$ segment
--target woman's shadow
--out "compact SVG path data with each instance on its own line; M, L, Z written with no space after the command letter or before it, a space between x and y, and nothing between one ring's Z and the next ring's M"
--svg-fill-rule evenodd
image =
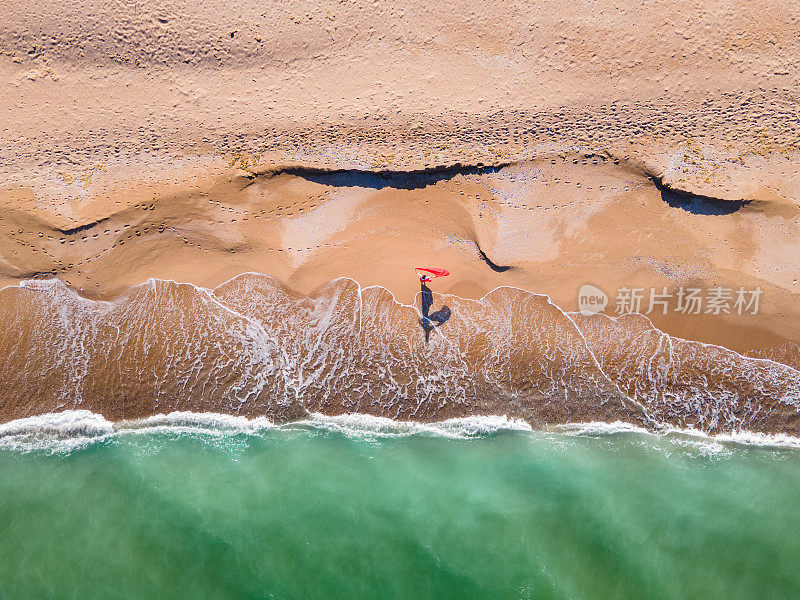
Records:
M439 309L434 312L430 312L433 302L433 295L431 290L426 286L425 281L421 281L421 311L422 317L419 321L425 335L426 344L429 340L431 331L445 323L451 317L451 310L448 306L444 305Z

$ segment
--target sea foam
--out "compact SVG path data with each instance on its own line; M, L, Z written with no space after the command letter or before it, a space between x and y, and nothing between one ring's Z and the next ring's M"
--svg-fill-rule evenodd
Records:
M180 434L199 434L221 437L244 434L257 435L265 431L278 429L287 430L309 429L326 430L353 437L366 438L385 438L421 435L463 439L486 436L503 431L533 431L530 425L523 421L501 416L478 416L450 419L432 423L404 421L362 414L349 414L330 416L314 413L309 418L279 425L264 417L250 418L214 413L198 413L182 411L155 415L140 419L111 422L101 415L85 410L69 410L14 420L0 425L0 449L11 449L25 452L36 451L68 452L95 443L102 442L114 436L161 433Z
M50 453L67 453L120 436L149 434L198 435L214 438L223 438L242 435L255 436L272 430L295 431L327 431L360 439L375 440L413 436L428 436L455 439L482 438L504 432L547 432L568 437L610 437L631 434L661 439L680 447L695 447L704 454L713 455L722 453L734 446L757 446L783 448L800 448L800 438L782 434L770 435L745 431L725 434L710 435L695 429L666 428L659 431L651 431L637 425L619 421L607 423L603 422L570 423L537 429L524 421L501 415L472 416L427 423L393 419L363 414L345 414L333 416L313 413L307 418L278 425L265 417L249 418L225 414L179 411L130 420L109 421L102 415L85 410L68 410L14 420L0 425L0 449L24 452L42 451Z

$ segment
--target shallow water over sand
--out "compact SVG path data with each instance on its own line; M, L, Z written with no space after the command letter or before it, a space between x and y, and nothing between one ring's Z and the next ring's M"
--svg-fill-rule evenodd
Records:
M350 279L334 280L311 297L292 294L267 275L243 274L212 290L153 279L111 302L84 299L58 281L32 282L0 290L0 356L0 416L5 420L68 409L89 409L112 419L135 418L178 410L207 411L291 421L304 418L310 411L328 414L355 413L424 421L478 415L503 414L537 424L624 420L655 429L665 425L692 427L709 432L754 431L797 434L799 429L800 371L774 360L748 358L723 348L669 337L639 315L612 319L601 315L589 318L563 311L546 297L513 288L498 288L479 301L433 293L425 319L418 300L414 306L401 304L384 287L361 287Z

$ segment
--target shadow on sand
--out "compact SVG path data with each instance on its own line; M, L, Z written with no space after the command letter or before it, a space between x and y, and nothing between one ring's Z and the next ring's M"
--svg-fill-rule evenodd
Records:
M422 317L419 321L425 335L426 344L429 340L430 334L435 328L440 326L449 320L452 312L448 306L444 305L439 309L433 312L429 312L433 304L433 297L432 292L422 281L421 286L421 309Z
M668 189L659 178L651 177L652 181L661 195L662 200L672 207L681 209L695 215L716 216L722 216L732 214L751 203L747 200L725 200Z
M479 175L498 172L503 166L484 166L479 164L474 166L468 165L457 165L446 167L437 167L414 171L394 171L390 170L376 171L350 170L331 170L295 167L287 169L283 172L323 185L342 187L359 187L370 188L378 190L386 188L409 190L420 189L444 180L448 180L460 175Z

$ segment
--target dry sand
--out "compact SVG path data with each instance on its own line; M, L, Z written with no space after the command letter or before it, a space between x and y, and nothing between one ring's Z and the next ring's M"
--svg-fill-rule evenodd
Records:
M476 299L500 285L545 294L565 310L576 311L579 287L588 282L613 295L619 287L763 289L758 315L649 315L655 324L673 335L772 358L796 368L800 337L800 127L800 7L794 2L556 2L439 3L377 2L200 3L133 1L124 4L77 1L50 5L4 2L0 44L0 285L12 285L26 279L57 277L87 298L111 298L152 277L213 287L243 272L265 273L304 295L340 276L387 288L407 304L419 290L412 266L446 266L454 275L434 283L435 290Z

